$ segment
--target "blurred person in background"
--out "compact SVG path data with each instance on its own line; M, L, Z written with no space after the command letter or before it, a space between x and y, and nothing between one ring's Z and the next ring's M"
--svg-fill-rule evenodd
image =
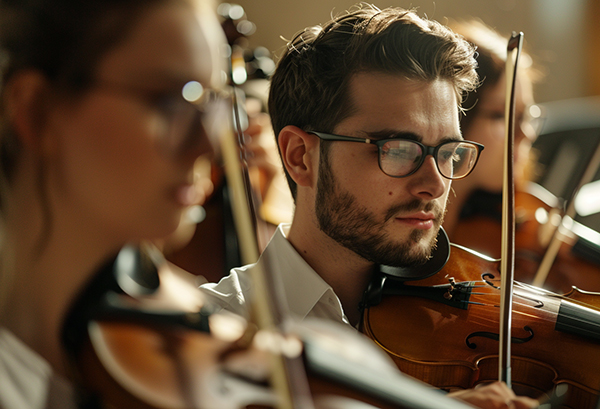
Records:
M194 165L199 157L213 154L214 129L220 121L213 113L226 64L218 53L225 41L212 6L203 0L92 0L81 2L4 0L0 2L1 109L0 136L1 171L0 200L2 244L0 278L0 407L7 409L69 408L77 405L76 387L61 334L74 300L93 278L94 272L126 244L157 240L170 234L179 226L183 211L203 198L194 177Z

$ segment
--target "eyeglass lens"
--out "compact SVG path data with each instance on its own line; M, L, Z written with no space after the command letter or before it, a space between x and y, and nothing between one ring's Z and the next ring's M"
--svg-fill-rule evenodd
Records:
M424 160L424 155L423 148L418 144L412 141L404 140L393 140L385 142L380 148L379 153L380 167L387 175L399 177L408 175L416 171ZM447 142L438 146L434 153L435 160L439 171L444 177L452 179L458 179L467 176L475 165L477 160L478 152L477 146L470 143L457 141L455 142Z
M176 95L168 101L169 121L164 143L169 152L176 153L181 153L196 146L204 138L210 139L214 144L220 133L220 128L225 122L226 105L224 99L217 95L214 91L206 89L198 82L192 81L184 86L180 95Z

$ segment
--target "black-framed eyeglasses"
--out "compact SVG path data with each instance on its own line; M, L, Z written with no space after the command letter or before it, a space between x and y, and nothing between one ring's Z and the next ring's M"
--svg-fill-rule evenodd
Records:
M158 112L165 121L156 130L159 134L158 139L161 148L166 150L170 154L179 154L196 146L204 134L216 147L217 140L221 135L223 128L227 123L227 116L231 106L230 94L222 90L216 90L203 86L199 81L189 81L178 91L158 91L146 90L141 87L104 81L98 81L93 84L95 88L115 92L139 99Z
M467 141L446 141L434 147L425 145L419 142L410 139L396 138L373 140L366 138L353 137L310 131L313 134L326 141L340 141L366 143L376 145L378 149L379 167L388 176L399 178L414 174L424 162L427 155L433 155L438 170L443 177L453 180L464 178L472 172L478 160L480 152L484 149L483 145L475 142Z

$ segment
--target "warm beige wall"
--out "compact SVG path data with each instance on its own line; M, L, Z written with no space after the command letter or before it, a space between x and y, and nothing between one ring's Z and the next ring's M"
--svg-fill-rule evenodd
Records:
M586 14L587 18L586 23L586 42L587 58L585 59L587 71L586 69L587 78L589 78L590 89L590 93L597 95L600 95L600 14L600 1L595 0L589 2Z
M428 0L394 1L383 0L376 3L380 7L392 6L417 7L419 13L446 23L448 18L457 19L477 16L506 35L513 30L524 31L526 46L534 55L538 63L545 68L547 74L546 78L536 91L539 102L589 95L592 91L586 78L589 72L586 66L585 50L590 41L598 43L599 39L586 39L585 10L587 2L596 2L600 0ZM354 4L355 0L237 0L245 8L249 18L256 23L258 29L251 39L253 45L264 45L276 55L285 43L278 37L283 36L289 39L293 34L307 26L326 21L331 14L344 10Z

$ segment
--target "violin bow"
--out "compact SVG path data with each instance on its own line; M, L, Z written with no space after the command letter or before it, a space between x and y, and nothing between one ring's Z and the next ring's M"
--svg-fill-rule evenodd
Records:
M243 264L256 263L259 258L259 245L257 239L256 224L254 218L257 214L254 200L249 182L248 167L245 158L245 150L241 143L244 139L242 130L239 126L239 110L236 89L233 87L232 100L237 136L232 132L227 132L220 138L225 171L232 199L231 203ZM284 291L277 291L277 277L269 268L269 262L263 254L262 262L257 264L252 270L251 277L253 292L250 308L251 319L261 331L268 334L281 346L286 340L281 328L287 315L280 299ZM296 357L288 357L278 351L269 351L271 374L271 383L277 399L277 408L282 409L293 409L297 408L310 409L314 407L300 356Z
M505 147L504 154L505 164L503 177L502 230L501 277L501 288L499 342L499 380L505 382L507 386L511 388L511 335L512 313L512 300L514 279L515 229L515 192L513 167L514 163L515 91L518 61L523 41L523 32L517 33L513 32L508 42L506 64L506 92L505 117Z

